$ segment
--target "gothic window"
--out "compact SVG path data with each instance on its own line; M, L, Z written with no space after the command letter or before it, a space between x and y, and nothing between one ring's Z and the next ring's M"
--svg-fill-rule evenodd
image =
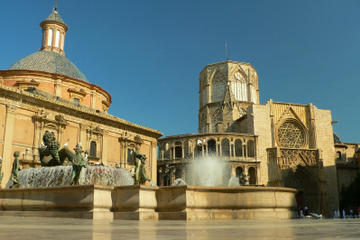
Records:
M222 149L222 156L230 156L230 149L229 140L225 138L225 140L224 138L221 142L222 147L221 145Z
M255 155L254 141L253 140L249 140L247 143L247 147L248 157L254 157Z
M284 121L286 122L282 123L278 130L277 135L279 143L281 147L290 148L300 148L304 146L305 144L305 134L301 126L297 123L293 121Z
M182 158L182 149L181 142L179 142L175 143L176 147L175 145L175 158Z
M240 139L236 139L238 140L235 140L235 156L237 157L241 157L242 155L242 141Z
M242 73L240 72L236 72L234 75L233 80L231 85L233 96L234 94L235 100L240 101L248 101L248 92L246 80Z
M95 141L91 141L90 144L90 157L96 157L97 149L97 145Z

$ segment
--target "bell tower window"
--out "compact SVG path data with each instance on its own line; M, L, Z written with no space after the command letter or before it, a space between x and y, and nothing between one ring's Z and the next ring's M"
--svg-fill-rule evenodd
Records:
M47 44L48 46L52 46L53 33L53 29L50 28L48 31L48 39Z
M56 30L55 43L55 47L57 47L58 48L60 44L60 31L58 30Z

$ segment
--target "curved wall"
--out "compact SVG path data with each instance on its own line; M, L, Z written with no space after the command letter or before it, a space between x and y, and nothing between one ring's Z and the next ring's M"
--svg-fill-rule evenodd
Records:
M60 97L66 100L77 103L77 102L81 105L101 111L107 112L111 102L111 95L105 90L98 86L81 80L68 77L68 76L43 72L22 70L4 70L0 72L0 81L3 85L13 87L19 89L35 88L54 96Z

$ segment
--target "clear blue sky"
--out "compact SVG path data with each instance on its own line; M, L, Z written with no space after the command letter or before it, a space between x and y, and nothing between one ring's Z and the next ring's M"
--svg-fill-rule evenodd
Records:
M243 0L181 0L147 0L129 1L107 0L100 1L90 0L59 0L59 11L69 28L66 38L65 49L68 58L78 66L92 83L102 86L113 96L113 102L109 112L118 117L159 130L168 135L197 132L198 90L198 81L199 73L205 65L224 60L224 42L228 43L230 60L249 62L258 70L261 103L265 103L271 98L275 101L307 104L311 102L319 108L331 109L333 119L340 121L335 126L335 130L345 142L360 142L360 96L359 92L360 70L360 0ZM1 0L0 5L0 69L6 69L16 60L38 50L41 44L41 30L39 23L51 13L55 1L49 0Z

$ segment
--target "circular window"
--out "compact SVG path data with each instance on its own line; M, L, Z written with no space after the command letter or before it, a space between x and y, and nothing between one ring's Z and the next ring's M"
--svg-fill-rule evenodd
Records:
M301 126L298 124L292 121L285 121L279 128L277 134L278 140L281 147L292 148L299 148L304 146L305 144L305 134Z

